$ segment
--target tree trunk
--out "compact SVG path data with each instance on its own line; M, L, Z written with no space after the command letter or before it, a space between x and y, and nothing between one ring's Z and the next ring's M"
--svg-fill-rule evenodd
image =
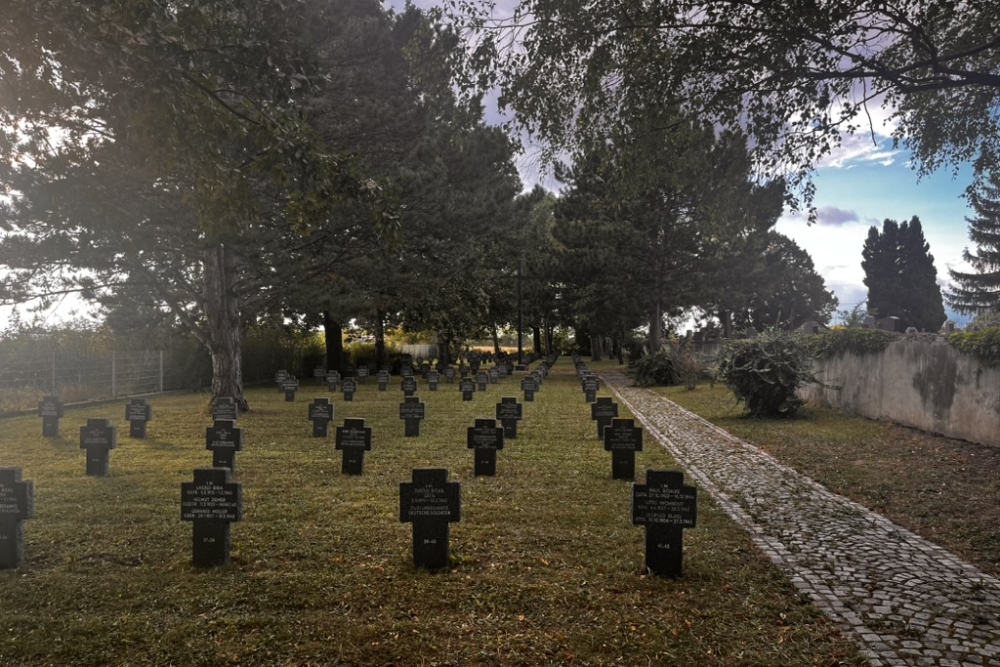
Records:
M438 350L439 362L443 368L451 364L451 349L452 339L448 336L438 331L438 342L439 340Z
M721 310L719 316L722 326L722 332L723 338L728 339L732 337L733 326L732 321L732 313L728 310Z
M550 325L546 325L545 330L545 344L546 354L549 355L553 353L554 343L554 326Z
M249 407L243 392L242 365L242 337L240 300L234 288L238 278L238 259L222 244L205 252L203 282L207 340L213 368L212 391L212 401L221 397L232 397L240 411L248 411Z
M649 339L650 353L654 354L660 350L661 346L662 309L658 300L654 305L650 323L649 334Z
M491 328L491 336L493 341L494 355L499 356L501 352L500 340L498 327L494 324Z
M329 311L324 311L323 316L324 331L326 343L326 347L327 369L337 371L343 374L344 370L343 328L341 323L333 318Z
M382 368L386 365L385 325L385 317L384 312L380 309L376 309L374 325L375 349L375 369L376 371Z
M532 329L533 335L533 342L534 354L537 356L542 356L543 354L542 348L541 331L539 327L533 325Z
M603 335L591 335L591 355L592 361L597 362L602 360L604 355L603 346Z

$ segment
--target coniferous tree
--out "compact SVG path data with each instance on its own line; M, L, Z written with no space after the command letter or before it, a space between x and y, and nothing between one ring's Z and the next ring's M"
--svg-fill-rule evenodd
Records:
M990 177L988 185L970 194L970 202L976 213L975 218L965 218L969 225L969 238L978 248L974 255L967 247L963 252L963 258L973 267L973 271L963 272L949 269L950 276L955 283L946 295L947 303L960 312L972 314L1000 311L1000 174L993 173Z
M909 222L900 223L885 219L881 233L875 226L871 227L864 246L862 267L865 272L864 284L869 288L868 299L869 311L878 317L899 317L903 327L912 327L926 331L937 331L945 320L945 316L940 288L936 281L936 270L918 217L914 216Z

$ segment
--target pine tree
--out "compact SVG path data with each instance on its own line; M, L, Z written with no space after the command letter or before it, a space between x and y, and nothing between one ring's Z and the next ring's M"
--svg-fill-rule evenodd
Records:
M918 217L914 216L909 222L898 223L892 220L885 220L881 234L873 225L864 246L862 266L865 272L864 284L869 288L868 300L869 310L878 317L897 316L904 327L913 327L925 331L937 331L945 320L942 295L936 280L937 273Z
M1000 311L1000 174L992 174L987 185L970 195L970 202L977 215L973 218L966 218L969 228L969 238L977 247L977 253L973 254L967 247L963 253L963 258L975 269L970 272L962 272L949 269L949 274L954 283L945 296L950 306L961 312L972 314Z

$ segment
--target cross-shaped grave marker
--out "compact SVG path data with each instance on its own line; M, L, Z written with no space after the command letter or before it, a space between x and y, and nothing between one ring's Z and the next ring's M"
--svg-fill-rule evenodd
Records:
M87 450L86 463L86 475L91 476L109 476L109 451L117 447L117 430L115 426L111 426L108 419L88 419L86 425L80 428L80 448Z
M317 382L317 384L322 385L324 384L326 375L326 370L323 366L318 366L314 368L313 374L314 378Z
M603 440L604 436L604 429L611 425L612 420L618 416L618 405L609 397L601 397L591 404L591 417L597 424L598 440Z
M338 388L341 378L339 371L335 370L330 370L327 374L327 378L328 388L331 393L336 392Z
M667 471L647 470L645 485L633 484L633 499L632 522L636 525L644 525L646 529L645 552L646 566L651 573L671 577L680 577L682 573L682 556L683 528L695 528L697 516L697 489L683 484L684 474L679 471Z
M309 405L308 418L312 421L313 427L313 437L324 438L328 437L328 430L329 422L333 420L335 416L335 406L331 404L328 398L315 398L313 402Z
M215 420L212 427L206 428L206 449L213 452L213 466L235 470L235 453L242 450L242 429L235 428L235 421L229 420Z
M404 397L413 397L417 389L417 380L412 374L401 379L401 390L403 391Z
M391 376L390 371L382 369L378 371L376 375L376 380L379 392L383 392L387 391L388 386L390 382Z
M336 441L335 448L342 451L342 473L350 475L363 475L364 452L371 450L372 429L365 426L364 419L346 419L344 425L336 428Z
M42 437L53 438L58 437L59 425L59 419L64 416L64 407L57 396L45 396L38 404L38 414L42 419Z
M276 371L274 379L277 386L279 392L284 392L283 386L284 382L289 378L289 373L284 369Z
M353 397L357 390L357 382L352 378L344 378L341 383L344 401L347 402L353 402Z
M449 366L445 368L444 373L447 383L454 383L456 376L456 370L452 367Z
M476 373L475 380L477 387L477 391L486 391L488 382L488 375L485 371L481 371Z
M406 396L399 407L399 418L404 420L405 428L404 437L419 437L420 433L420 423L425 417L425 406L417 396Z
M146 435L146 424L152 417L152 406L148 405L144 399L138 398L131 400L125 407L125 419L130 423L129 434L129 438L140 439L144 439Z
M463 401L472 401L474 393L476 390L476 386L474 381L468 378L463 378L459 383L459 388L463 398Z
M230 542L230 523L242 519L242 499L241 484L232 481L230 470L223 468L195 469L193 482L182 482L181 487L181 520L193 522L193 564L197 567L211 567L225 565L229 562Z
M534 394L538 389L538 385L537 380L533 377L524 377L521 382L521 387L524 397L525 402L534 402Z
M599 384L596 376L589 375L582 381L582 385L586 402L590 403L594 403L597 399L596 395L599 388Z
M497 451L504 448L504 428L496 426L496 419L475 419L475 426L467 428L467 447L474 450L474 476L496 476L496 465Z
M286 402L295 402L295 395L299 387L298 379L293 376L289 376L282 382L281 387L284 393Z
M428 385L430 391L437 391L439 386L440 382L441 375L439 371L435 370L429 370L426 376L427 381Z
M360 384L367 384L367 379L369 375L369 368L366 366L359 366L356 370L356 375Z
M235 400L231 397L216 397L212 404L212 413L213 421L228 420L236 422L238 416L238 409Z
M431 569L447 568L449 561L449 523L461 521L460 485L456 482L448 482L448 469L413 469L411 483L400 483L400 521L413 523L413 558L416 566Z
M523 413L523 406L517 402L517 397L502 397L501 402L496 405L496 418L501 422L505 438L510 439L516 439L517 435L517 422L522 419Z
M615 418L604 432L604 449L612 452L612 479L620 479L633 480L635 475L635 452L642 451L642 445L643 433L641 427L635 427L633 419L621 419Z
M20 468L0 468L0 569L18 568L24 563L24 546L22 521L33 518L34 506L33 485L31 481L22 481Z

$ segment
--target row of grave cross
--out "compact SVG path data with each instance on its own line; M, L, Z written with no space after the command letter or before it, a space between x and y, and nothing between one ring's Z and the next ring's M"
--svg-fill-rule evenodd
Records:
M675 577L682 575L682 529L696 526L696 489L683 483L683 472L647 470L645 484L633 484L632 523L646 527L646 567L654 574ZM242 520L242 485L233 481L229 468L195 469L193 481L181 483L181 520L192 522L192 562L197 567L213 567L228 564L231 544L231 523ZM413 559L416 566L433 569L448 567L449 524L460 520L461 509L459 483L449 481L446 469L414 469L411 482L399 484L400 521L413 524ZM0 469L0 569L22 567L24 559L23 521L32 518L34 511L33 484L21 480L21 469ZM495 451L492 447L502 436L487 434L487 424L478 424L470 434L470 439L484 437L490 446L476 451ZM363 429L344 436L365 440Z

